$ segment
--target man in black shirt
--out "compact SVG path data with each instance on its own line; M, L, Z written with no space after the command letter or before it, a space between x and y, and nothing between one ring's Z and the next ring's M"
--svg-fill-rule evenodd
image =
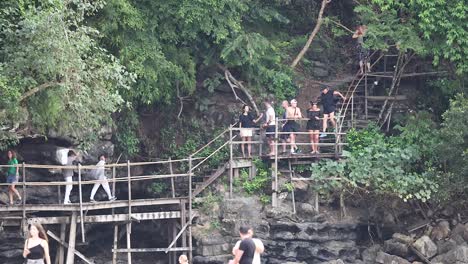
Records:
M251 228L245 226L241 226L239 230L240 236L242 240L240 244L239 248L236 252L234 260L230 263L235 264L252 264L255 252L256 247L254 242L251 237L250 239L249 233L249 229Z
M333 127L336 127L335 114L336 103L335 99L335 95L341 96L340 97L344 100L342 101L346 100L346 96L345 98L340 92L332 90L327 86L322 89L321 98L321 102L323 106L324 117L323 120L323 132L325 133L327 128L328 122L328 120L330 120L332 124ZM320 137L324 137L327 135L325 134L321 134Z

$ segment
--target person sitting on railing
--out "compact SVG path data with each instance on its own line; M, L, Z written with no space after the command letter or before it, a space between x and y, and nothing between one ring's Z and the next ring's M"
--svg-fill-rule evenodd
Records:
M69 204L71 203L70 198L70 194L73 188L73 178L74 170L70 168L62 169L64 180L68 183L65 187L65 191L64 204ZM71 149L68 153L67 158L67 162L66 166L73 166L73 164L76 159L76 153L72 150Z
M94 197L99 187L102 185L108 197L109 201L115 201L117 198L114 196L112 196L107 178L105 175L105 165L106 159L105 155L100 155L99 158L99 162L95 165L99 168L94 169L94 175L93 175L96 180L99 180L99 182L95 183L93 187L91 192L90 199L91 202L95 202Z
M364 38L366 34L368 29L366 25L359 25L352 37L353 38L357 39L357 46L359 62L360 69L359 74L364 74L364 69L367 72L371 72L371 65L369 59L370 53L368 49L364 47ZM364 68L365 65L365 69Z
M286 116L288 120L287 121L283 128L284 133L285 132L290 132L289 137L291 148L291 154L296 154L300 152L296 144L296 137L295 132L299 132L300 125L294 120L301 119L302 117L301 109L297 106L297 100L293 98L290 102L291 106L287 108L287 114Z
M263 116L263 114L259 114L261 115L256 119L254 119L254 118L250 112L250 108L248 105L244 105L242 109L242 113L239 118L239 122L240 134L241 137L243 142L250 142L252 139L253 133L253 129L252 129L255 125ZM248 156L250 159L251 155L251 143L247 143L247 150ZM245 143L241 143L241 148L243 157L246 157L245 152Z
M287 143L289 143L289 134L281 134L280 137L282 148L282 154L286 154L287 150ZM287 116L287 110L289 107L289 103L287 100L283 100L281 105L284 110L282 117L283 120L286 120ZM281 132L285 132L284 129L284 127L286 123L286 121L283 121L281 127Z
M311 154L317 153L318 154L319 153L319 149L318 145L319 141L319 133L321 125L320 119L321 113L320 108L318 108L317 103L316 101L310 101L310 107L307 112L308 121L307 124L307 130L309 131L311 146L312 149Z
M274 139L275 135L275 125L276 119L275 112L271 104L271 102L265 100L264 104L266 108L266 121L263 127L266 128L266 136L267 138L270 151L268 155L275 155Z
M337 101L335 101L335 97L336 95L340 96L345 102L346 98L340 92L332 90L327 86L326 86L322 89L321 96L321 102L323 106L323 132L325 132L320 135L320 137L326 137L326 133L329 119L335 129L336 128L335 113L335 112Z
M15 151L11 150L7 151L8 161L9 168L8 166L6 181L10 184L8 187L9 195L9 199L10 205L14 205L14 199L13 195L15 194L18 198L17 203L20 204L22 203L22 199L18 191L15 187L15 185L18 181L19 177L19 169Z

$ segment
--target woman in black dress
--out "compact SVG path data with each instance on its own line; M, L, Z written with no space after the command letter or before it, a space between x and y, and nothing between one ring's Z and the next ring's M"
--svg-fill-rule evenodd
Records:
M312 151L311 152L312 154L317 153L319 153L318 148L319 139L320 123L320 116L321 114L316 102L312 101L310 103L310 107L307 112L307 116L309 120L307 123L307 129L309 132Z

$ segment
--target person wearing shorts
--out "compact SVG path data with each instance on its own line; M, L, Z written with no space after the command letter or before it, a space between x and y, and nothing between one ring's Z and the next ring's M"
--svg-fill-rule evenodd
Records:
M265 115L266 117L266 121L264 125L262 126L266 128L266 136L270 150L269 154L267 155L275 155L274 139L275 137L275 124L276 120L275 112L271 104L271 102L265 100L264 104L267 110Z
M333 127L336 127L335 114L336 105L335 96L339 96L344 100L342 101L346 100L346 96L345 98L340 92L332 90L327 86L322 89L321 96L321 102L323 106L323 132L325 132L319 136L321 137L325 137L328 123L328 119L331 122Z
M368 49L364 46L364 38L366 34L367 30L367 26L364 25L360 25L356 30L353 35L352 38L358 39L357 40L357 45L359 64L360 67L359 74L364 74L364 71L369 72L371 72L371 67L369 59L370 55L370 53Z
M11 184L8 186L9 196L9 201L10 205L14 205L14 196L15 194L18 198L17 203L22 203L22 199L18 191L15 187L15 185L18 181L19 175L19 169L15 151L11 150L10 149L7 153L8 159L8 163L9 167L8 167L6 180L8 184Z
M301 110L297 105L297 100L293 99L292 99L290 103L291 107L288 107L287 114L287 121L283 128L284 133L285 132L289 132L289 137L291 148L291 154L296 154L300 151L299 150L296 144L296 137L295 133L300 131L299 130L299 125L296 121L297 119L301 119L302 117Z
M281 106L285 112L283 112L282 121L281 132L280 139L282 147L282 154L285 154L287 151L287 143L289 143L289 133L286 131L284 129L287 119L287 111L289 107L289 103L287 100L283 100Z
M318 103L314 101L310 101L310 107L307 112L308 121L307 124L307 130L309 131L311 146L311 150L312 148L311 154L319 153L318 147L319 139L319 133L321 125L320 118L321 113L320 112L320 108L318 108L317 104Z
M262 114L256 119L251 115L250 111L250 107L246 105L244 105L242 109L242 113L239 118L239 122L240 134L241 137L243 142L250 142L252 139L253 133L253 129L252 129L257 122L262 118L263 114ZM251 156L251 143L242 143L241 146L242 153L243 157L246 157L245 152L245 145L247 145L247 151L249 159Z

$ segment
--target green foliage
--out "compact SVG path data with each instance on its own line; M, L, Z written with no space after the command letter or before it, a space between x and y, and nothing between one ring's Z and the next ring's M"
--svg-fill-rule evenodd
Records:
M242 186L244 190L247 194L251 195L255 194L261 196L259 195L265 194L268 190L269 185L271 180L270 177L270 171L262 161L258 159L254 160L257 171L256 175L253 179L249 180L248 175L245 171L241 174Z
M126 109L119 113L119 122L117 122L117 132L115 136L116 141L117 145L118 151L122 153L129 159L140 151L140 140L138 136L138 130L139 122L137 113L132 109Z
M149 187L149 191L154 194L158 197L166 197L168 193L170 193L169 183L166 180L162 179L164 180L152 182L150 186Z
M84 0L71 3L59 1L51 1L40 3L33 1L1 1L0 6L0 19L1 23L0 34L0 86L2 113L2 125L10 126L16 122L29 122L39 133L45 133L51 128L59 133L78 138L84 142L96 137L96 133L103 125L111 124L111 114L116 111L123 101L118 91L128 89L133 78L119 62L116 58L110 55L93 40L99 35L96 30L85 25L83 21L86 15L90 15L103 5L99 0L92 4Z
M446 199L453 198L454 200L465 201L468 197L468 110L468 97L463 94L459 94L456 98L451 101L449 110L446 111L443 115L444 120L440 132L441 139L442 139L437 147L438 151L438 156L445 168L445 175L443 175L443 189L446 193Z
M351 136L349 144L349 153L346 161L329 161L321 162L312 167L312 177L320 184L316 187L323 192L335 189L341 189L345 188L358 189L385 195L395 195L405 200L416 198L423 201L429 200L437 190L438 186L436 179L429 177L427 173L419 173L415 170L414 165L419 160L421 156L415 145L410 143L405 137L412 138L406 133L402 139L396 139L392 137L385 137L377 131L375 127L371 127L367 130L350 132Z
M433 56L435 65L439 64L443 60L447 60L453 63L457 69L457 73L462 74L468 72L468 65L466 61L468 40L468 30L466 26L468 7L465 1L441 0L437 1L429 0L418 0L414 1L398 0L373 0L369 3L361 4L356 7L355 11L359 13L363 22L369 25L368 44L377 48L384 48L392 44L398 44L401 49L405 50L410 49L415 51L419 54L429 54Z

